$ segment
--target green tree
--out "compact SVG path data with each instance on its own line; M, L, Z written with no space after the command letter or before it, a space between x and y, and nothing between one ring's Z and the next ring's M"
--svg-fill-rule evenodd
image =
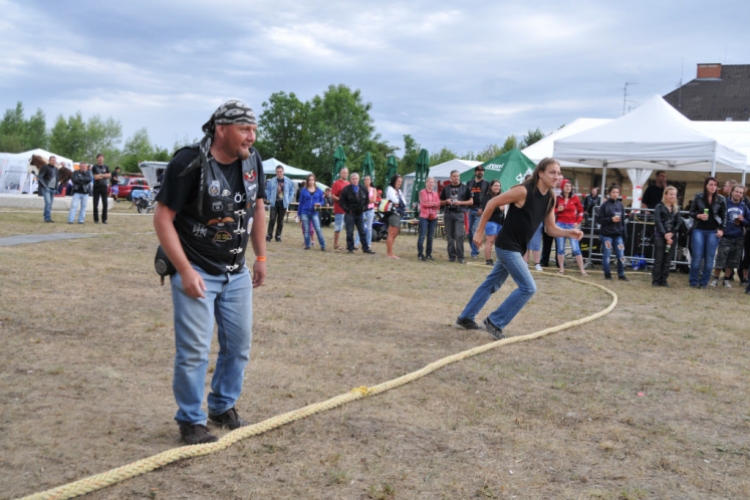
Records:
M310 160L311 152L310 141L309 116L311 107L309 103L300 101L294 93L277 92L271 95L268 100L262 103L263 110L258 119L258 139L255 146L263 158L269 158L274 157L283 162L293 165L299 165Z
M434 153L430 155L430 165L432 166L440 164L449 161L458 157L457 153L445 147L443 147L438 153Z
M403 175L416 171L416 165L421 147L411 135L407 134L403 136L404 144L404 153L399 163L399 173Z
M120 122L110 117L104 120L98 115L94 115L87 120L86 129L87 140L85 158L93 158L100 153L104 154L106 159L116 156L117 146L121 140L122 134L122 128Z
M48 136L46 122L46 117L44 113L41 109L37 109L36 113L29 118L26 123L26 143L25 150L40 148L44 149L48 148Z
M117 146L121 139L121 126L119 122L110 117L104 121L99 115L95 115L85 122L80 111L74 115L69 116L67 120L60 114L56 120L51 130L49 138L50 150L77 161L84 161L93 162L98 153L103 153L108 163L112 163L120 155Z
M485 162L494 158L498 156L504 152L497 144L491 144L487 146L477 154L475 159L476 161Z
M507 152L513 149L518 149L518 144L517 140L515 136L512 135L507 137L501 149L499 154L502 154Z
M537 142L545 137L545 134L538 127L534 130L529 130L524 136L519 149L524 149L529 146Z
M144 127L135 132L132 137L125 142L122 152L122 156L119 165L124 172L140 172L138 164L143 161L169 161L170 155L166 149L162 149L152 144L149 138L147 129Z
M40 109L26 121L23 104L19 101L14 108L6 110L0 125L0 151L4 152L17 153L36 148L47 148L46 120L44 114Z
M85 161L93 162L93 158L85 157L87 150L86 125L79 110L75 115L70 116L67 120L61 115L58 116L50 132L50 149L56 153L69 158L75 161Z
M372 105L364 102L359 90L352 91L347 85L340 84L336 86L331 84L322 96L316 96L311 100L308 125L311 153L310 163L304 167L313 171L318 178L329 180L334 151L338 145L343 146L348 157L354 158L364 153L371 141L379 141L380 137L376 135L370 112Z

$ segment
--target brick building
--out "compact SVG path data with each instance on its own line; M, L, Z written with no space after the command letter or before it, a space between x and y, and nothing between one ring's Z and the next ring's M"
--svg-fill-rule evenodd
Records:
M750 65L698 64L696 78L664 96L665 100L689 119L696 121L750 121Z

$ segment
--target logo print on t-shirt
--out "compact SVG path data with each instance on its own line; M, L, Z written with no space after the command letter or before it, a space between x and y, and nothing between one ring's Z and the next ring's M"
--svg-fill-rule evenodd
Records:
M213 239L214 243L227 243L225 242L232 240L232 234L226 231L218 231L215 235Z
M216 201L212 203L212 210L215 212L219 212L223 211L223 203L220 201Z
M230 195L230 191L227 189L226 189L222 191L222 196L224 197L228 197Z
M195 226L194 224L192 231L193 231L193 235L196 236L205 237L207 232L207 227L201 224L196 224Z
M218 180L213 180L210 185L208 189L209 194L212 196L216 196L219 194L220 190L220 185Z

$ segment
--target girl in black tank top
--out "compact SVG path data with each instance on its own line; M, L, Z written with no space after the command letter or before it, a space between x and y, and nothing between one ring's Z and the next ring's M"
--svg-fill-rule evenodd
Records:
M496 247L525 254L527 250L527 246L534 233L552 208L552 189L548 190L547 194L542 194L535 185L528 184L524 185L527 192L524 207L518 208L514 203L510 204L503 229L495 241Z

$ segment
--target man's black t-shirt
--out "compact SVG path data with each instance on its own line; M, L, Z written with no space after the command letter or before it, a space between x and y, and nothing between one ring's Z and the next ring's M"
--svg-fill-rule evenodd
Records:
M283 208L284 188L284 178L280 179L277 179L277 191L275 197L275 208Z
M97 164L92 166L91 171L93 176L110 173L108 166L104 164L100 166ZM107 187L109 183L109 179L106 178L102 179L94 180L95 187Z
M476 177L467 182L467 186L470 190L473 200L473 208L477 209L481 207L484 196L489 189L489 182L484 179L477 181Z
M642 203L646 205L650 209L655 209L656 205L661 202L665 188L660 188L654 184L648 187L644 193L642 197Z
M466 184L460 183L456 186L449 184L444 188L440 195L440 200L445 200L452 199L455 201L467 201L471 199L472 195L470 190ZM447 213L453 213L457 212L462 213L467 211L469 207L463 206L457 206L445 205L443 210Z

